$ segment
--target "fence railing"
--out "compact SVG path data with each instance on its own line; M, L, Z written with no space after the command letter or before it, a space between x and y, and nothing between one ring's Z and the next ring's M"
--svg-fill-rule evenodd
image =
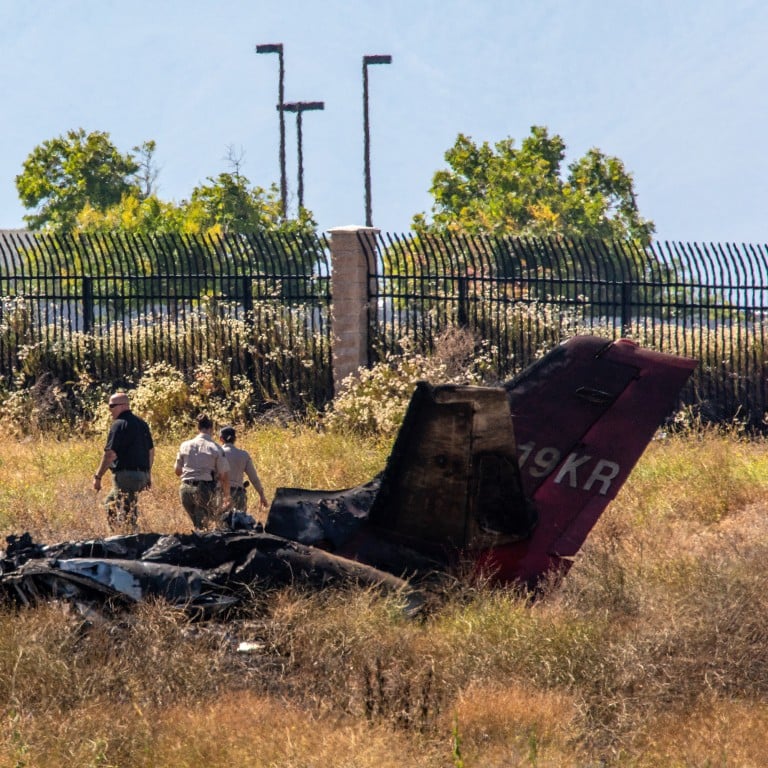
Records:
M322 405L333 396L331 257L343 259L322 236L261 234L220 237L58 236L0 232L0 386L13 387L30 384L42 370L65 380L85 373L98 380L129 384L150 366L162 362L189 373L208 360L219 360L231 377L246 376L265 400ZM617 242L380 235L372 238L369 231L360 241L368 266L368 363L400 348L404 336L419 351L432 352L443 330L456 325L470 329L499 382L514 375L553 345L575 333L590 332L613 338L627 334L649 347L697 358L701 364L681 400L697 407L707 419L743 418L754 426L761 425L768 408L767 318L768 254L762 245L656 243L648 249ZM364 310L351 308L357 327Z
M468 328L484 346L500 382L520 371L548 348L576 332L590 332L610 337L629 336L654 349L695 357L701 364L682 396L682 403L695 405L706 419L743 418L754 426L761 425L768 406L766 347L767 338L768 254L764 246L753 245L658 243L644 249L629 243L540 239L379 235L373 248L370 239L360 240L368 256L369 282L370 361L400 348L400 340L405 337L421 351L432 352L442 331L455 324Z
M96 379L124 383L135 379L152 364L167 363L187 373L209 360L220 360L228 369L228 376L246 376L266 400L323 404L333 395L330 356L330 274L328 245L323 237L264 235L218 237L62 236L9 233L0 236L0 377L8 387L24 382L43 369L63 379L82 371Z

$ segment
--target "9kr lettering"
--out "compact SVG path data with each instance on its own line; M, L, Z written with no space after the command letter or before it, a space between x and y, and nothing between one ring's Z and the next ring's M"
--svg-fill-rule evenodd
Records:
M555 475L553 482L557 484L566 484L571 488L589 491L598 483L597 491L602 495L607 495L613 481L620 471L620 464L604 459L595 460L589 455L572 452L567 456ZM553 447L543 447L537 450L533 441L518 446L520 468L535 478L547 477L560 464L561 454L559 450Z

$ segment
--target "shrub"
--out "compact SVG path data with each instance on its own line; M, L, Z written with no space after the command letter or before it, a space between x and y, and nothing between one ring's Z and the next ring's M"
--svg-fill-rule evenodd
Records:
M140 379L137 386L131 393L131 408L145 418L155 431L167 431L184 421L184 417L190 410L190 389L182 373L167 363L157 363L146 370Z
M456 327L449 327L436 339L434 355L429 356L415 352L413 342L407 338L400 339L399 344L403 352L399 354L387 354L384 360L369 369L361 368L342 382L342 390L325 413L324 424L331 429L351 430L364 435L392 437L399 428L416 383L423 380L432 383L476 384L482 382L488 358L482 345L470 332Z
M244 375L231 375L228 367L218 360L209 360L197 366L193 370L189 387L190 406L193 411L206 411L215 422L247 423L251 421L256 410L257 397L254 386Z
M101 405L106 398L106 386L94 383L87 375L64 383L51 372L41 374L31 386L5 393L0 400L0 422L7 433L17 437L23 437L45 433L48 437L61 438L70 436L75 431L89 431L93 421L97 417Z

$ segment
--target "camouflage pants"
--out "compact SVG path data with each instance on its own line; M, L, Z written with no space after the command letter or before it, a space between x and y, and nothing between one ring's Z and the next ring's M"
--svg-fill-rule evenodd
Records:
M138 529L138 492L146 488L149 480L148 473L139 471L125 470L119 470L113 474L113 484L111 490L105 498L105 504L109 529L115 533L135 533Z
M216 522L216 515L218 507L216 489L216 482L206 482L202 481L196 485L184 482L180 484L179 494L181 503L191 520L195 529L206 529Z
M238 511L247 512L247 490L243 487L236 487L232 486L230 490L232 504L231 508Z

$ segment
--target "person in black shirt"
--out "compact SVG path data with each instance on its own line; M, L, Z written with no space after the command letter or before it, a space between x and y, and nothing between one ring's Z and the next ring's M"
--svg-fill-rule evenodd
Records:
M113 474L113 485L105 500L108 524L112 532L136 532L138 528L138 492L151 487L151 471L154 459L154 444L150 429L146 422L131 412L129 398L125 392L117 392L110 397L109 406L112 422L100 465L93 477L93 488L98 492L101 488L101 480L108 468Z

